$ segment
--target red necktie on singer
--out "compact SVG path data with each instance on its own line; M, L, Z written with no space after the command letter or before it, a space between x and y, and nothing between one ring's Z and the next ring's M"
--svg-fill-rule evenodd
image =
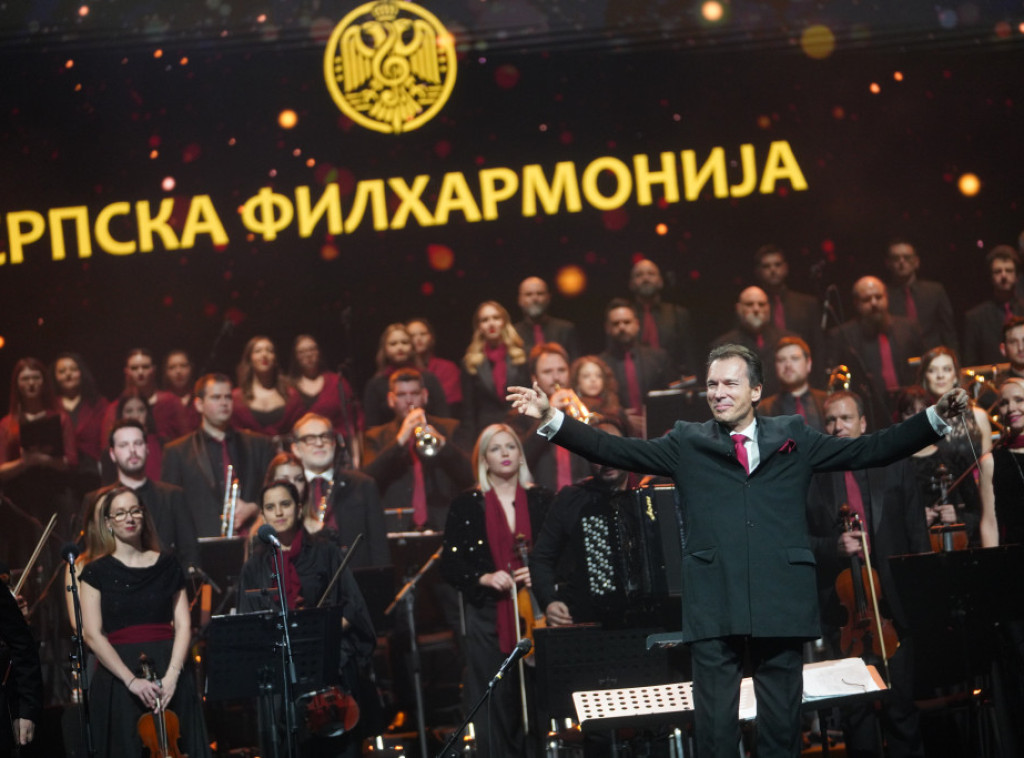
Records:
M737 459L744 468L748 476L750 472L749 463L749 459L745 444L748 438L745 434L734 433L730 435L732 439Z
M845 471L844 475L847 497L847 503L851 512L859 517L864 537L865 543L870 550L869 527L867 521L861 490L853 471Z
M642 398L635 364L631 350L627 350L624 359L624 370L627 386L627 391L631 408L638 411L642 408Z
M806 412L801 396L793 395L796 413L802 417L806 423L807 420L807 416Z
M650 347L656 348L660 348L657 326L651 311L650 305L645 304L644 308L641 338L642 343Z
M887 390L894 390L899 388L900 384L895 367L890 341L884 333L878 334L878 345L881 361L881 372L884 383Z
M909 285L904 288L906 317L911 320L916 321L918 320L918 315L916 306L916 302L914 298Z
M412 496L413 520L416 527L421 528L427 523L428 517L424 475L422 463L419 456L415 450L416 439L412 436L409 441L413 473L413 489Z
M546 342L541 325L537 323L533 324L534 346L540 345Z
M1004 313L1004 321L1010 321L1014 316L1010 302L1006 301L1003 305Z
M780 296L777 294L773 296L772 313L773 324L781 331L786 331L786 323L784 309Z

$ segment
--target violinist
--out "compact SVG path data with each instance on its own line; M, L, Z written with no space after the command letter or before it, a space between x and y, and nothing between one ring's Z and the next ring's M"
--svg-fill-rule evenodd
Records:
M264 522L273 527L282 545L284 569L284 594L290 610L315 607L330 583L343 558L327 528L313 535L303 527L299 493L291 481L276 481L264 487L258 498ZM376 638L367 606L351 571L347 568L335 582L323 605L341 607L342 627L339 636L341 689L353 695L359 692L361 671L369 665ZM243 567L240 580L238 609L240 614L279 609L272 549L260 542ZM335 737L311 735L301 755L318 756L355 756L359 754L361 732L357 729Z
M812 547L817 563L824 638L831 658L851 657L863 648L865 660L884 671L883 663L876 653L889 628L894 625L898 644L886 643L892 693L881 712L882 725L890 755L924 756L918 714L913 699L913 653L905 616L900 606L888 564L889 556L930 552L923 505L910 461L902 460L887 466L859 471L820 473L813 475L808 495L807 517ZM861 399L855 393L843 391L830 395L825 402L825 432L840 439L856 439L866 432L867 421ZM875 590L879 599L883 632L879 634L868 587L860 598L839 597L836 580L843 570L851 567L851 558L865 559L861 540L866 541L871 564L878 578ZM848 709L842 716L848 756L880 756L874 710L869 706ZM844 530L839 511L844 504L859 517L864 529ZM871 621L857 630L854 609L865 602ZM842 649L842 643L851 637L850 631L862 632L851 649Z
M92 733L97 756L139 756L144 745L136 727L140 716L147 711L158 713L168 708L177 714L180 727L180 749L191 758L207 758L212 755L187 653L192 630L185 590L185 574L175 557L161 552L153 521L132 490L118 486L103 495L98 505L100 555L82 569L80 587L84 639L99 662L90 686ZM150 682L136 673L141 652L154 662L159 679Z
M478 438L471 460L478 485L455 498L449 511L440 568L443 578L462 593L465 604L466 623L465 653L467 661L463 684L464 704L467 710L475 704L519 638L512 597L517 588L530 584L529 572L515 550L516 535L523 534L529 546L540 532L552 495L549 490L534 486L519 439L509 426L496 423L485 428ZM477 755L481 758L510 758L527 754L522 721L523 708L518 673L511 672L493 691L491 705L480 709L474 720L477 742Z

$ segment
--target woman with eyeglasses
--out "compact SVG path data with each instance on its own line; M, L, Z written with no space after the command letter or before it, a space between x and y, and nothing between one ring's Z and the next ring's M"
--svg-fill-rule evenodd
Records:
M446 524L440 568L444 579L462 593L465 604L465 652L467 664L463 684L464 707L469 708L481 697L490 680L519 640L519 628L512 599L518 588L531 585L529 570L521 558L539 534L553 495L549 490L534 485L521 444L513 430L505 424L493 424L482 430L471 457L478 486L453 499ZM477 739L477 754L483 758L500 758L527 755L517 672L511 672L492 693L492 706L479 710L474 722Z
M99 662L90 686L92 735L97 756L138 756L144 748L137 729L138 718L148 711L173 710L178 716L181 736L179 747L192 758L211 756L200 703L197 698L188 653L191 636L191 621L185 590L185 574L175 557L162 552L152 520L131 489L115 486L99 500L94 546L95 556L81 571L80 592L84 640ZM143 653L153 664L158 679L153 682L141 677L138 666Z
M289 611L316 607L342 560L341 550L322 532L313 535L303 527L299 492L290 480L273 481L262 489L259 499L262 519L273 528L281 545L284 579L282 593L276 577L274 550L268 545L259 542L242 569L239 587L239 613L279 610L282 594ZM342 689L355 697L362 711L372 705L361 695L361 674L369 666L376 638L367 606L351 571L346 567L324 601L324 606L341 606L341 617L339 677ZM309 740L302 755L357 756L362 735L358 728L336 738L307 734Z

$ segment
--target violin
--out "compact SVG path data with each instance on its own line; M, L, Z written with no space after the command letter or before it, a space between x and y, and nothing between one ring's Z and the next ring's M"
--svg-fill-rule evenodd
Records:
M857 554L850 557L850 568L842 570L834 583L841 603L846 611L847 619L842 629L840 644L840 651L844 657L861 657L871 652L883 661L888 679L888 668L887 659L893 655L899 645L898 635L891 621L882 617L879 611L879 601L882 597L880 584L877 572L871 568L869 552L863 536L863 527L857 515L845 504L839 509L845 532L862 531L861 542L864 564Z
M525 638L534 643L534 629L543 628L547 625L545 613L540 608L531 587L525 585L517 591L517 605L521 639ZM528 567L528 548L525 535L517 534L515 538L515 550L524 567ZM528 659L535 653L532 646L530 652L524 657Z
M188 758L187 754L181 752L178 746L180 727L177 715L168 708L158 713L148 712L139 718L137 724L138 733L149 753L149 758ZM155 682L157 678L153 663L145 654L141 654L139 661L140 677ZM157 698L157 710L161 703Z
M939 523L929 527L929 538L933 552L947 552L965 550L968 545L966 527L963 523L945 524ZM947 504L949 493L954 486L951 475L945 465L941 464L936 471L936 475L930 478L933 491L939 492L939 498L935 506Z

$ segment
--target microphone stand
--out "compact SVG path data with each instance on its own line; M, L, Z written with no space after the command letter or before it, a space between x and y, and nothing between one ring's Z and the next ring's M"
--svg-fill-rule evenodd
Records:
M67 561L69 568L71 582L67 589L71 592L76 625L76 629L72 636L72 640L75 645L75 649L70 655L72 671L77 677L81 693L80 712L80 723L87 756L94 758L95 754L91 730L91 720L89 704L89 688L86 683L84 667L85 656L82 615L74 559L69 557Z
M287 596L284 586L283 556L280 545L271 543L275 559L275 567L283 634L282 657L282 672L285 719L287 756L293 758L297 755L296 751L295 740L297 732L297 726L292 689L297 683L297 679L290 636L287 603Z
M388 615L394 610L398 603L404 600L410 633L410 660L413 672L414 687L421 758L427 758L427 749L425 715L421 678L421 663L417 639L414 611L416 585L439 558L443 550L443 546L435 552L403 587L397 594L389 606L384 610L384 615Z
M520 647L526 640L520 640L510 657L503 662L496 675L491 679L482 695L477 701L459 726L450 736L435 758L443 758L453 746L456 741L462 734L484 702L488 700L492 694L493 690L516 661L521 661L522 657L528 653L531 645ZM493 724L488 728L493 730ZM452 756L458 755L452 752Z

